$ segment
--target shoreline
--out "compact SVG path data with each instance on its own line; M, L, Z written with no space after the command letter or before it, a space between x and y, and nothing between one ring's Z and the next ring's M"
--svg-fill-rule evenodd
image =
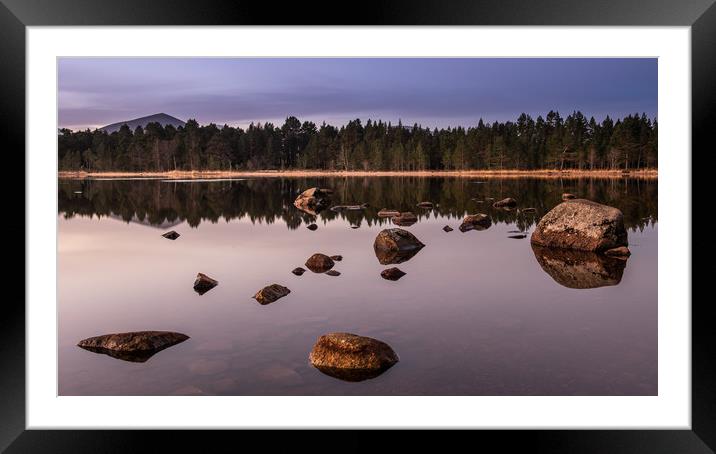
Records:
M446 177L466 178L473 177L499 178L624 178L658 179L658 169L643 169L626 172L622 170L542 170L478 170L456 171L335 171L313 170L268 170L246 171L176 171L154 172L129 172L119 171L97 172L75 171L58 171L58 179L70 179L113 178L119 179L134 178L180 179L211 179L253 177L295 178L316 177Z

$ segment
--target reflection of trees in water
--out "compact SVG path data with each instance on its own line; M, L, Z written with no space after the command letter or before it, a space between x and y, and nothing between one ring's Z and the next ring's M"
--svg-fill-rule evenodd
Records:
M561 202L561 195L565 192L619 208L623 212L627 228L641 230L657 221L657 181L640 179L493 179L390 177L345 178L262 178L239 181L226 181L181 183L156 180L60 180L58 193L59 212L67 218L75 216L118 216L128 222L134 219L154 225L186 220L193 228L206 221L215 223L222 219L248 219L252 222L272 224L282 220L291 230L317 219L313 216L302 212L293 206L294 199L301 191L314 186L334 189L333 205L367 203L371 206L367 210L336 212L327 209L318 215L318 222L341 218L355 225L388 225L390 220L376 217L381 208L414 212L421 220L439 215L459 219L466 215L480 212L489 214L494 222L515 223L522 231L531 228L542 215ZM518 202L518 210L493 209L491 200L480 204L472 199L483 200L487 197L497 199L513 196ZM415 207L420 201L430 201L436 204L434 211ZM534 207L537 213L522 213L519 208Z

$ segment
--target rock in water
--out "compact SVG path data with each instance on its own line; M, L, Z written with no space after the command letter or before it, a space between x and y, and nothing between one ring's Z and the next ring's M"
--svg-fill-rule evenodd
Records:
M561 203L546 214L539 222L531 237L531 243L542 246L598 252L627 245L627 232L624 226L622 212L616 208L583 199L573 199Z
M272 303L281 298L289 294L290 290L286 287L282 286L278 284L274 284L267 286L257 292L253 297L258 302L262 305L266 305Z
M448 227L447 225L443 227L443 230L446 232L450 232L454 230L449 226Z
M213 279L202 273L198 273L195 281L193 287L196 292L202 295L218 285L218 281Z
M491 226L491 221L490 217L485 214L477 213L479 214L469 215L464 218L462 223L459 227L460 232L466 232L472 230L485 230Z
M523 208L521 211L521 212L526 213L532 213L536 212L536 209L534 208L530 207L528 208Z
M303 192L294 200L294 206L301 210L310 214L315 215L330 205L330 196L328 191L314 187Z
M611 257L623 258L624 259L628 258L631 254L629 249L625 246L615 248L606 250L604 254Z
M412 225L417 222L418 218L414 213L410 212L403 212L398 216L391 218L391 220L395 225L404 226L408 226Z
M374 251L380 263L384 265L401 263L410 259L422 249L425 245L417 239L414 235L407 231L399 228L383 229L376 237L374 244Z
M341 274L341 273L335 270L330 270L325 273L325 274L331 276L340 276Z
M505 198L494 203L492 207L499 208L512 208L516 207L517 203L516 199L510 198Z
M312 231L313 231L317 230L318 226L314 223L311 224L306 227L306 228Z
M181 333L162 331L142 331L138 332L131 332L110 334L88 338L80 341L77 345L82 348L97 353L107 354L112 357L133 362L145 362L153 355L162 350L186 340L190 337Z
M433 207L433 203L431 202L425 201L417 204L418 207L428 209L432 209Z
M325 374L346 381L360 381L376 377L380 375L399 361L398 356L389 345L379 340L371 338L348 333L330 333L319 337L309 356L311 364Z
M392 267L394 268L389 268L381 272L381 277L382 277L387 280L396 281L403 277L406 273L396 267Z
M391 210L384 208L383 208L376 214L380 217L393 217L400 216L400 212L396 210Z
M562 196L562 200L567 200L576 199L576 197L574 194L568 193L563 193Z
M165 233L162 236L165 238L172 240L175 240L181 235L175 231L172 230L172 231Z
M552 277L554 281L565 287L575 289L589 289L607 286L613 286L620 283L626 264L626 260L604 256L605 255L585 251L542 247L532 243L533 251L538 262L544 271Z
M518 235L514 235L508 236L508 238L515 239L523 239L527 237L527 235L525 234L520 234Z
M292 269L292 273L298 276L300 276L306 271L305 269L301 267L298 267L293 270Z
M342 261L342 258L344 258L340 255L329 256L334 261Z
M305 266L310 270L315 273L323 273L331 269L334 265L334 261L328 256L320 253L317 253L313 255L306 261Z

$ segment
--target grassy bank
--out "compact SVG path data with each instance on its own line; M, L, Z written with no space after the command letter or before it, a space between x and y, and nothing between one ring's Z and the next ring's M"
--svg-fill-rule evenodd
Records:
M125 172L121 171L101 172L71 171L62 171L58 173L59 178L79 179L92 178L140 178L193 179L231 178L250 177L376 177L389 176L430 177L466 177L507 178L615 178L624 176L640 178L658 178L658 169L644 169L627 172L620 170L543 170L480 170L458 171L332 171L310 170L289 170L227 171L179 171L157 172Z

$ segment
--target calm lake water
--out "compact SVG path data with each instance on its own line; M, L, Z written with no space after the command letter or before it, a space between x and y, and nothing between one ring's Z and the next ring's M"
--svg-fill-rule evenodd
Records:
M657 395L657 180L593 179L569 180L445 178L352 178L266 178L223 181L109 180L59 180L59 232L59 394L68 395ZM538 218L560 202L564 191L621 209L624 214L632 255L626 262L533 250L527 238L508 238L520 231L531 233ZM307 355L320 335L338 330L381 339L395 349L401 361L377 378L349 383L324 374L310 365ZM185 333L191 338L158 353L145 362L129 362L77 348L78 340L102 334L142 330L164 330ZM406 229L427 245L413 257L399 265L381 266L372 247L378 231L396 226L376 213L382 208L413 211L420 220ZM297 210L292 202L300 191L315 186L334 189L333 204L369 203L366 210L337 213L327 210L314 217ZM315 252L344 256L333 268L342 274L334 277L309 271L299 277L290 272ZM264 307L251 298L260 288L275 283L289 287L291 294ZM461 232L457 229L464 214L488 213L494 222L488 230ZM488 198L517 198L518 208L535 207L536 214L492 209ZM218 286L201 296L191 288L198 271L220 281ZM398 281L383 280L381 270L395 266L408 273ZM182 236L173 242L160 234L174 229ZM433 211L415 207L422 200L438 204ZM319 226L314 232L305 227L313 221ZM445 224L456 230L443 232Z

